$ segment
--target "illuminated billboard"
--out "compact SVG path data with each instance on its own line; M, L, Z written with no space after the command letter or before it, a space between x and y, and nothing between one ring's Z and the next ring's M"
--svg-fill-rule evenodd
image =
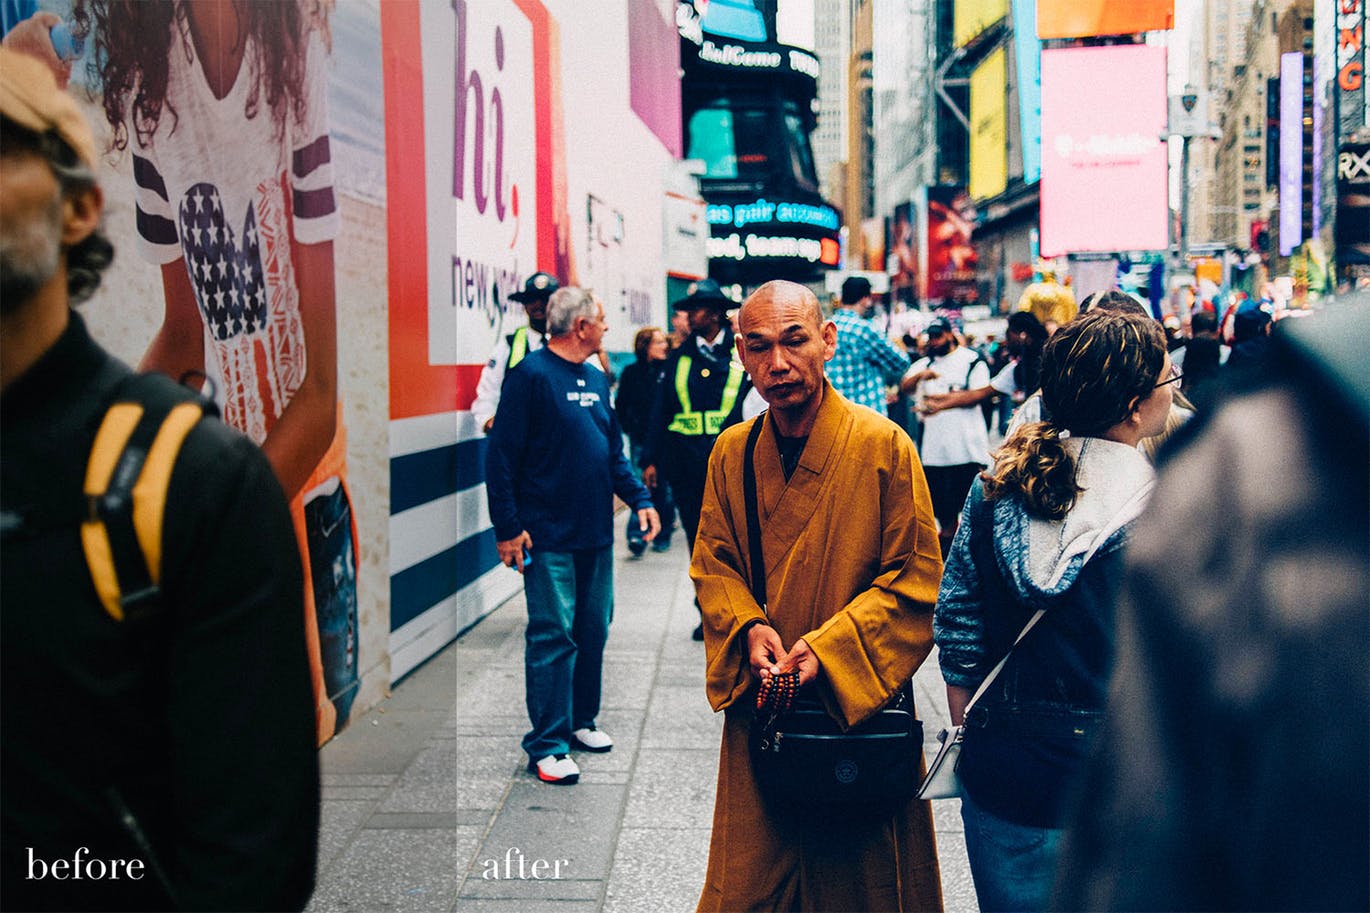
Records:
M1007 57L1004 48L999 48L989 55L973 72L970 78L970 107L971 129L969 156L969 193L973 199L981 200L1001 194L1007 186L1007 153L1006 64Z
M1281 54L1280 66L1279 209L1279 251L1281 256L1289 256L1304 240L1302 236L1303 108L1303 55L1299 51Z
M1169 30L1174 26L1174 0L1130 0L1126 3L1115 0L1038 0L1037 36L1041 39L1087 37L1092 36L1126 34L1155 30Z
M973 303L977 298L976 278L979 260L972 238L974 225L960 214L967 195L965 188L953 185L937 185L918 188L916 202L917 234L919 239L917 275L920 299L931 301L954 302L960 304Z
M1013 24L1015 59L1018 82L1019 113L1024 183L1031 184L1040 179L1041 147L1041 44L1035 34L1036 0L1015 0L1013 7L1014 20Z
M1345 141L1366 124L1367 96L1364 69L1365 65L1366 5L1365 0L1341 0L1338 5L1336 20L1336 59L1337 73L1336 82L1339 140Z
M1047 50L1042 53L1042 117L1041 254L1046 258L1074 252L1103 252L1165 249L1168 245L1167 150L1162 138L1167 126L1166 55L1164 48L1142 45Z
M959 0L954 4L953 18L953 30L955 46L960 47L969 43L990 26L1006 17L1008 10L1008 0Z

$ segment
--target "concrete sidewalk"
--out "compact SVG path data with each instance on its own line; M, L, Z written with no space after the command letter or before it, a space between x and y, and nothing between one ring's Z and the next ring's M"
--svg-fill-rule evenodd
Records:
M402 683L385 703L359 719L323 749L324 797L318 885L310 911L501 911L569 913L694 910L702 886L710 834L721 725L704 698L702 646L689 638L697 619L682 536L669 552L632 559L621 542L616 549L616 613L606 654L601 727L617 741L612 753L576 755L582 778L574 787L549 787L527 772L519 742L528 725L523 699L523 598L515 596ZM946 911L975 911L957 801L934 802ZM944 692L933 657L914 680L930 757L938 730L946 724Z

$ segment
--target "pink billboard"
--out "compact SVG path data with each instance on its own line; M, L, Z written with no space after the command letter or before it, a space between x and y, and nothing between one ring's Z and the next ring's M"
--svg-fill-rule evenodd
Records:
M1163 137L1167 128L1166 56L1164 48L1141 45L1046 50L1042 53L1042 114L1041 255L1048 257L1077 252L1160 250L1168 247L1167 151Z

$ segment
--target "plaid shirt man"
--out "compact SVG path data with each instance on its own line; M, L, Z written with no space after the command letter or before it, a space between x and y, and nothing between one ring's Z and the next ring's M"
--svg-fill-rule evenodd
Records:
M840 394L851 402L870 407L882 415L886 415L885 385L897 383L911 363L906 354L883 336L866 320L851 309L838 307L832 318L838 330L837 352L827 367L827 376Z

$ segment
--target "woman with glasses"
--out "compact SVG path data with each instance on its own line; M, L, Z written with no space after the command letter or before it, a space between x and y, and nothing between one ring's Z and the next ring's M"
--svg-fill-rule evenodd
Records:
M967 849L980 907L987 910L1046 910L1066 803L1101 715L1113 652L1113 605L1122 570L1122 547L1153 486L1154 471L1137 444L1165 428L1176 382L1160 325L1147 316L1098 310L1063 325L1043 348L1040 397L1048 420L1022 425L994 455L995 464L973 483L947 562L933 624L953 722L966 725L959 765ZM967 712L975 691L1005 656L1007 663ZM1039 608L1045 610L1015 648L1014 643Z

